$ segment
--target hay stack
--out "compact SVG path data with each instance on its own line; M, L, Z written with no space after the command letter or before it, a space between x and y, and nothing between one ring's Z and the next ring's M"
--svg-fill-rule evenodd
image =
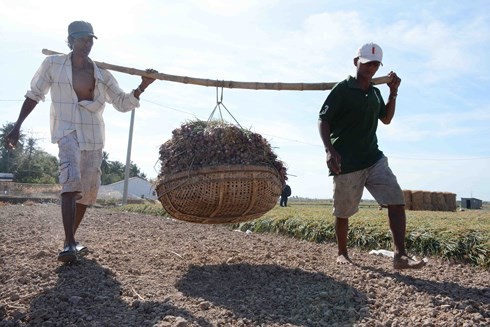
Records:
M448 192L443 192L443 195L445 199L445 202L447 211L456 211L457 209L456 194Z
M405 209L408 210L412 210L412 191L410 190L403 190L403 194L405 203Z
M444 196L445 195L441 192L432 192L431 194L432 210L435 211L447 211L446 202Z
M419 190L416 190L411 192L412 198L411 197L412 203L411 201L412 206L412 210L420 211L421 210L425 210L424 208L424 204L423 191Z
M413 210L444 211L456 211L457 207L456 198L456 194L448 192L435 192L416 190L417 191L403 190L405 201L405 206L406 210Z
M431 193L433 192L427 191L423 191L423 210L425 210L429 211L433 210L432 202L432 198Z

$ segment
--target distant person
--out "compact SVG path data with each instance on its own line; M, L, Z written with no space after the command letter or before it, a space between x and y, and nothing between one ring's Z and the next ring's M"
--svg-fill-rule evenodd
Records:
M49 56L45 59L31 81L31 88L27 93L17 121L6 138L7 148L15 148L18 141L22 123L41 100L45 101L45 96L50 90L51 100L50 124L51 128L51 141L58 144L59 150L60 173L59 181L62 186L61 195L61 210L65 236L63 249L58 255L58 261L71 262L78 260L78 255L87 252L87 248L75 241L75 233L84 216L87 206L95 204L100 182L100 170L105 137L103 114L105 103L111 103L117 111L128 112L139 107L139 99L144 90L156 79L143 77L141 83L129 93L125 93L119 86L113 75L106 70L98 67L89 57L95 36L91 23L83 21L75 21L68 25L68 47L72 50L69 54ZM151 74L156 70L146 70Z
M288 197L291 196L291 187L287 184L286 183L282 191L280 199L280 206L283 207L287 207Z
M395 72L390 72L389 93L388 101L385 103L378 88L373 85L372 79L382 64L383 51L378 44L369 43L362 46L354 57L353 62L356 67L356 75L338 83L331 91L324 102L319 115L319 130L326 152L326 162L333 180L333 210L338 248L337 264L351 264L347 249L348 225L348 218L355 214L358 210L364 187L366 187L379 204L388 208L389 225L392 233L395 248L393 265L395 269L420 268L425 265L425 261L415 261L407 255L405 247L406 220L403 194L395 176L390 169L387 159L379 149L376 135L378 120L389 125L394 116L398 90L401 80Z

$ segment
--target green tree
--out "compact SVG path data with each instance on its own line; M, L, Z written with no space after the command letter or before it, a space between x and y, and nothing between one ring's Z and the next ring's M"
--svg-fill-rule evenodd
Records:
M19 141L15 150L7 150L5 142L6 137L13 127L15 123L5 123L0 129L0 172L10 172L14 174L14 178L15 182L52 184L58 182L58 173L59 165L58 158L44 151L38 147L38 140L30 136L26 141L26 136L21 131ZM101 181L103 185L109 184L124 180L125 174L125 165L118 161L109 161L109 153L103 151L103 155L101 167ZM146 176L135 163L131 162L129 176L133 177L137 176L146 179Z
M33 159L32 158L33 153L37 150L37 139L32 138L34 137L29 137L27 140L27 144L25 148L25 152L27 155L29 160Z
M16 175L16 181L18 182L27 183L54 184L58 182L58 175L59 167L58 158L42 150L35 150L31 156L31 160L24 160L22 165L17 168ZM28 158L29 155L26 150L24 157Z
M139 167L131 161L130 169L129 173L129 177L140 177L144 179L147 179L145 174L141 172Z
M102 175L107 174L108 174L110 170L109 153L108 153L105 151L103 151L103 154L101 167Z
M10 172L14 174L14 181L24 183L34 183L53 184L57 182L58 170L58 158L38 148L37 144L38 140L32 137L28 138L25 143L25 135L21 129L19 141L15 149L6 149L6 137L13 127L15 123L5 123L0 129L0 172Z
M124 180L126 166L122 163L118 161L110 161L108 152L103 151L103 159L101 167L102 176L101 177L101 184L104 185L111 184L119 181ZM147 179L145 174L141 172L140 168L135 164L131 162L129 174L129 177L139 177Z
M16 169L19 160L22 155L23 151L23 146L25 135L21 130L19 140L15 149L7 149L6 144L6 138L8 134L12 129L16 123L8 122L3 124L0 128L0 172L14 172Z

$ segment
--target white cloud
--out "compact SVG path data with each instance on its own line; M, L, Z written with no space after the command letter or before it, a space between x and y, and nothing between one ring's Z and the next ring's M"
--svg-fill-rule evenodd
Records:
M234 17L244 15L250 15L261 11L266 9L272 5L279 2L276 0L258 0L236 1L208 0L193 0L191 5L197 6L205 12L216 14L221 16L225 16Z

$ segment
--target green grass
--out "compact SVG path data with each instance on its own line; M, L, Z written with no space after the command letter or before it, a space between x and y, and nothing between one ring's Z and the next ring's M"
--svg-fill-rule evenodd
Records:
M420 256L433 256L456 262L468 263L486 268L490 268L490 208L485 207L481 210L470 210L453 212L407 211L407 226L406 243L408 252ZM318 243L329 242L335 242L334 218L331 213L333 208L329 202L312 201L310 202L290 202L290 206L286 208L277 206L259 219L230 226L232 228L238 228L244 231L249 230L262 233L277 233L300 239ZM377 206L367 203L363 203L358 213L349 219L349 246L366 250L377 249L392 249L392 240L390 231L388 226L387 209L379 210ZM128 205L117 209L155 215L167 216L161 205L143 204L145 205Z

